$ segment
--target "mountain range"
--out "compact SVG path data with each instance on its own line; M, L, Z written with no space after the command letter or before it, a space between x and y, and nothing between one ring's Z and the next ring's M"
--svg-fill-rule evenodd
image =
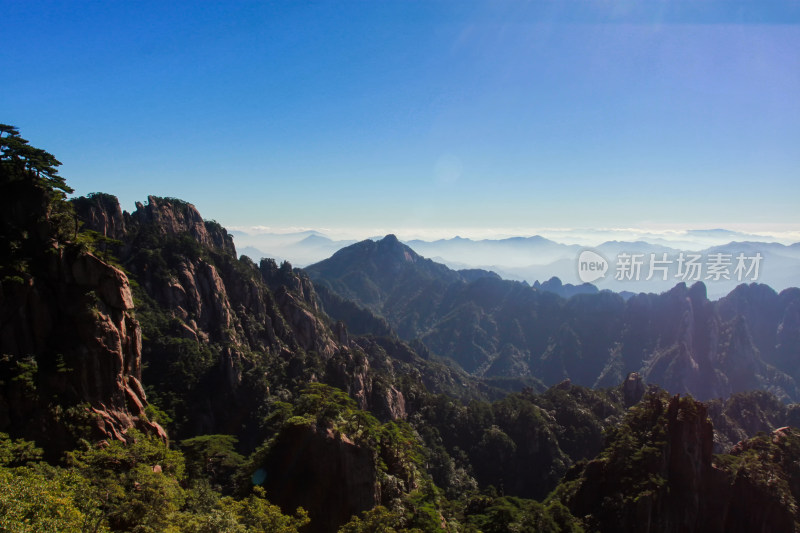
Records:
M708 300L704 283L678 284L662 294L619 294L551 281L532 286L484 269L454 269L422 256L393 236L353 243L303 270L287 262L238 256L231 233L183 200L151 196L128 214L110 193L72 198L51 154L30 147L14 128L2 126L0 166L0 529L9 531L330 532L497 532L516 531L731 532L800 531L800 405L796 403L800 349L800 289L774 290L765 284L742 284L718 301Z
M638 294L626 299L610 291L576 295L568 299L518 282L503 280L488 271L455 271L418 255L391 235L377 242L369 240L344 248L330 258L305 268L313 281L385 318L401 339L418 339L433 353L453 360L472 375L489 377L532 376L549 386L568 378L581 386L602 387L620 383L629 372L639 372L646 381L705 400L756 388L772 391L783 399L797 401L797 346L794 332L800 323L800 289L786 289L779 294L765 284L742 284L719 301L709 301L704 283L679 284L663 294Z
M695 241L672 241L651 237L651 241L606 241L594 246L561 243L539 236L476 240L459 237L430 241L414 239L403 242L417 253L457 270L470 269L491 270L506 279L540 284L555 277L565 284L582 285L578 270L578 257L583 250L594 250L609 262L610 268L606 276L592 282L599 289L607 289L624 294L643 292L659 293L671 289L678 281L705 281L709 298L717 299L727 294L743 281L765 283L778 290L795 286L800 275L800 243L789 245L763 241L757 236L722 230L697 230L686 233ZM312 231L284 234L249 234L241 231L235 233L236 241L242 243L241 252L255 260L265 257L284 259L300 266L306 266L323 260L342 248L354 244L353 240L333 240L321 233ZM704 270L697 276L686 277L679 274L677 261L681 253L700 255L705 267L711 255L722 254L728 258L727 277L717 278ZM639 254L643 263L640 274L631 280L617 274L620 254ZM746 276L738 276L734 273L739 253L750 259L760 253L759 271ZM662 260L664 253L670 262L667 280L657 270L651 278L648 266L652 259ZM699 243L720 243L705 247ZM754 240L732 240L736 238L754 238Z

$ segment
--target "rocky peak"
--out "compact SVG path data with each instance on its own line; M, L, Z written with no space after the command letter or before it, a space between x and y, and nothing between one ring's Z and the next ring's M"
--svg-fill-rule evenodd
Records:
M407 262L415 262L419 257L415 252L400 242L394 234L390 234L375 243L375 247L378 254L386 255L399 260Z
M263 282L273 291L277 290L282 286L293 292L311 309L315 312L319 312L319 305L316 293L313 284L307 275L301 270L295 270L288 261L284 261L279 267L274 259L269 258L265 258L260 261L259 269Z
M329 259L317 264L319 265L329 262L335 265L348 266L367 265L371 268L391 268L395 270L405 263L416 263L426 261L410 248L399 241L395 235L390 234L377 241L367 239L344 248L338 251Z
M197 209L190 203L177 199L148 196L148 204L136 203L137 210L132 214L132 219L139 225L153 227L162 234L178 236L184 234L189 234L202 245L214 249L231 256L235 257L236 255L233 239L222 226L217 223L204 221Z
M787 306L777 330L777 349L787 360L791 358L792 347L800 345L800 302L793 301Z
M398 238L393 234L387 234L384 238L377 242L382 246L391 247L395 247L401 244Z
M137 231L144 229L155 230L159 235L172 236L190 235L201 245L227 255L235 257L236 253L233 239L221 225L213 221L204 221L197 209L191 204L180 199L149 196L147 204L136 202L136 209L133 214L129 214L121 209L118 199L113 195L102 193L94 193L87 196L73 199L72 203L85 228L99 233L107 237L119 240L125 240Z
M126 214L122 209L116 196L103 193L94 193L87 196L74 199L73 203L80 214L87 228L110 238L119 240L123 239L127 232L126 223Z
M800 471L796 466L800 433L793 429L782 428L739 444L726 456L713 456L713 430L705 405L690 398L648 396L626 418L619 440L613 440L601 455L587 464L580 473L573 471L566 476L577 480L577 485L562 493L563 500L575 515L584 517L590 530L602 531L664 533L675 531L718 533L762 531L796 531L797 507L795 503L800 495Z
M688 291L688 296L696 306L705 304L708 300L707 295L707 287L702 281L698 281L691 285Z
M624 404L626 407L630 407L638 403L645 393L645 388L641 376L636 372L630 372L624 382L622 388L623 392Z
M592 530L630 532L697 531L699 504L697 500L711 466L711 452L713 445L713 430L707 418L704 406L688 398L672 397L650 394L629 413L622 425L619 442L611 442L603 453L584 467L577 490L568 497L566 502L576 516L587 516ZM602 500L610 494L618 495L616 499L607 503Z
M237 259L231 237L215 222L204 221L193 205L180 200L150 196L146 204L137 203L137 209L126 221L127 234L123 238L123 245L114 248L119 260L129 269L148 299L143 316L156 316L147 322L163 329L161 337L178 337L189 342L181 348L206 357L205 366L215 357L218 365L206 371L211 398L200 406L179 407L200 411L194 431L231 433L239 431L240 421L251 415L250 408L256 401L250 397L245 370L255 365L253 353L264 352L285 358L294 372L301 372L303 357L327 359L347 346L339 344L320 308L314 288L307 275L286 262L279 266L274 260L264 260L258 266L248 259ZM154 339L152 330L142 349L148 365L147 379L158 395L163 383L171 383L170 365L176 354L172 345ZM102 212L114 212L116 203L97 206L84 200L76 209L89 227L108 217L92 216L91 206ZM320 375L305 375L303 379L321 379ZM390 407L395 411L403 410L395 402ZM338 336L346 341L347 334Z
M668 467L668 478L673 485L695 495L699 492L702 476L711 465L713 449L713 428L708 416L706 406L689 398L682 399L677 395L670 399L667 409L668 454L669 458Z
M439 289L455 283L463 284L464 280L459 273L429 259L422 258L391 234L378 241L366 240L341 249L329 258L304 269L313 281L323 281L339 295L352 300L373 312L382 313L389 317L405 304L405 300L425 297L428 302L431 294L427 287L434 286ZM383 309L388 300L393 302L392 308Z

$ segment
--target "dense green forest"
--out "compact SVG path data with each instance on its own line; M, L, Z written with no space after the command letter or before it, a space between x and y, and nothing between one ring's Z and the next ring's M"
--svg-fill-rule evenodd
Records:
M740 392L704 403L648 383L636 373L619 374L615 383L593 388L532 372L475 374L448 354L465 343L462 337L444 341L448 326L469 309L469 323L484 328L487 317L471 301L444 318L425 306L425 296L463 302L466 295L497 303L491 322L518 328L506 314L554 320L543 311L557 308L560 317L600 301L618 302L609 294L566 301L553 294L531 296L494 278L461 279L433 261L421 262L426 282L403 294L384 294L376 281L338 271L335 282L315 285L304 271L265 258L258 264L236 253L232 238L219 223L204 220L189 202L152 196L132 213L123 212L115 196L99 193L72 199L54 156L29 144L12 126L0 125L0 340L0 531L349 532L794 531L800 529L800 431L800 409L787 401L788 380L771 365L758 368L767 384L782 383L780 399L768 391ZM550 351L551 360L567 361L580 320L565 320L564 341ZM784 370L796 363L795 331L785 331L777 355ZM497 340L483 338L463 353L473 356ZM594 369L608 363L577 359L567 365ZM391 256L373 272L382 276L394 269ZM747 373L730 353L730 373ZM512 367L520 351L501 347ZM427 336L414 337L425 320L431 321ZM578 335L584 356L589 358L588 338ZM541 315L530 315L524 299L530 298ZM395 314L380 314L396 302Z

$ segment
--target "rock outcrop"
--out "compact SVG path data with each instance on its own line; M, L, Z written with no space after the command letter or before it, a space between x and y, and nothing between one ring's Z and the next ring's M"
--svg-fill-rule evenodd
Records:
M638 403L645 393L645 388L640 375L636 372L632 372L627 377L622 386L623 398L624 404L626 407L630 407Z
M795 531L798 517L797 498L800 494L800 470L797 466L800 440L800 432L787 428L740 443L726 456L713 456L713 429L704 404L677 396L667 400L650 394L621 426L621 430L599 457L567 474L566 483L557 491L575 516L583 516L591 530L639 533L664 533L677 531L709 533L767 531Z
M0 340L2 344L4 375L9 376L0 388L0 430L35 440L43 444L49 453L55 453L72 444L79 435L72 435L70 425L88 424L94 428L94 437L124 440L126 430L132 427L166 438L163 428L148 421L143 411L147 403L141 382L141 329L132 313L133 301L127 276L123 272L92 254L63 248L53 248L46 267L20 281L4 282L0 291ZM64 405L75 407L68 413L60 412ZM56 401L62 408L54 410Z
M108 238L118 240L123 238L127 234L126 225L126 213L123 212L116 197L110 194L96 193L88 197L82 197L74 200L76 207L80 210L85 221L89 228Z
M205 221L193 205L178 199L148 196L148 204L136 203L137 208L130 217L132 222L138 226L151 228L164 236L172 236L189 235L204 247L215 249L234 258L236 254L232 238L219 224Z
M262 466L264 478L263 484L271 501L281 506L284 512L292 513L299 505L307 510L312 520L308 531L323 533L334 531L353 516L370 509L381 502L381 496L375 457L372 449L355 443L346 436L314 426L292 426L285 429L271 446L270 453Z

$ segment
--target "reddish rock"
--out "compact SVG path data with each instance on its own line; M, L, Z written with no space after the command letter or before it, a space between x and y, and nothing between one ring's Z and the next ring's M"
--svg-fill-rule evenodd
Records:
M132 214L132 218L138 225L147 225L157 229L164 235L179 235L188 233L201 244L235 257L235 249L232 238L222 227L212 227L211 231L194 205L176 199L162 198L149 195L147 204L136 203L137 210Z
M48 408L51 395L59 394L59 402L65 405L88 404L93 415L97 438L125 439L125 433L131 426L166 438L163 429L147 420L144 414L146 399L141 383L141 334L139 324L130 312L133 302L127 277L123 272L89 253L66 252L61 248L51 257L49 267L44 273L28 278L23 285L4 286L0 302L2 351L8 359L9 372L18 367L17 361L32 355L39 370L31 379L36 394L13 380L0 387L0 431L5 431L41 442L49 453L56 454L74 438L58 416Z

